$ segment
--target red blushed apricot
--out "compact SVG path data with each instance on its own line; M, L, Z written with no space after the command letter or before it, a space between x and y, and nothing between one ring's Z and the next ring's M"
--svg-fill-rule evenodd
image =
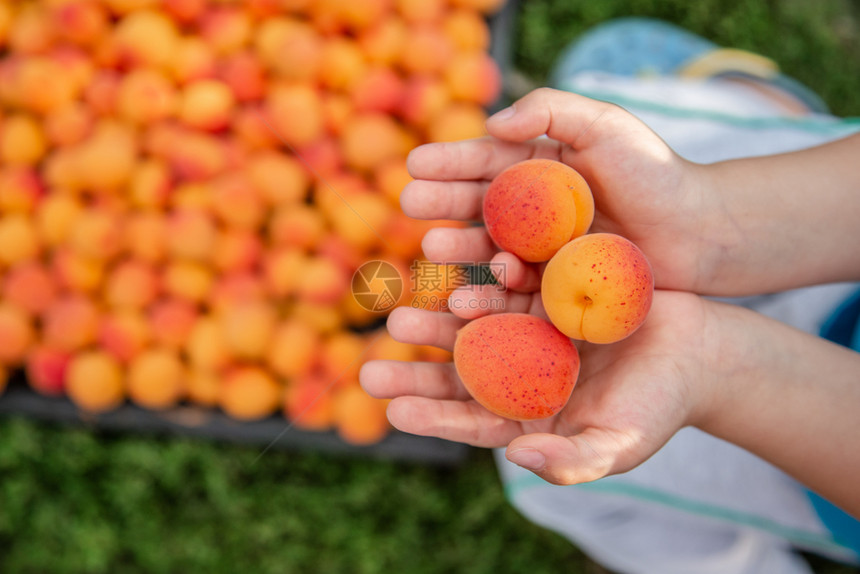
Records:
M36 391L47 396L62 396L65 390L66 372L72 354L60 350L54 349L46 345L38 345L28 353L26 360L27 383Z
M590 189L581 175L572 168L560 162L547 159L531 159L512 165L499 174L491 183L484 198L483 207L485 225L491 237L500 248L513 253L525 261L536 262L548 260L564 245L573 238L584 234L590 226L594 215L594 204Z
M546 266L542 280L541 293L544 307L549 318L558 329L570 337L595 343L612 343L629 336L644 322L652 303L654 281L650 264L635 244L620 236L608 233L593 233L576 238L559 250Z
M334 401L330 381L317 374L309 374L291 382L285 389L283 409L284 416L298 429L313 431L323 431L328 430L334 425Z
M580 363L578 351L571 341L548 321L526 314L505 313L485 316L470 322L458 331L453 353L456 370L464 385L474 399L487 409L503 417L515 420L536 420L554 415L566 405L578 378Z

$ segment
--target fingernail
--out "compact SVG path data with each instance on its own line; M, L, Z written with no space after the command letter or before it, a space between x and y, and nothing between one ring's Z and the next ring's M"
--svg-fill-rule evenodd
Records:
M545 456L539 451L533 448L527 447L508 452L506 456L508 460L526 469L534 471L544 468L546 461Z
M511 105L499 111L492 115L489 119L494 120L503 121L509 119L515 115L516 111L515 106Z

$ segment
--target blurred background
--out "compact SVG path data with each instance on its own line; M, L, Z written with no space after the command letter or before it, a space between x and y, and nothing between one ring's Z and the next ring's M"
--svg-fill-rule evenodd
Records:
M371 258L390 260L414 280L424 226L405 220L397 206L407 150L420 143L477 136L488 111L544 83L560 49L590 27L615 16L644 15L672 21L721 44L764 54L821 95L837 116L860 117L860 6L851 0L725 0L531 0L505 4L499 0L248 0L47 0L36 2L0 0L0 362L5 393L0 400L0 573L59 572L517 573L602 572L567 541L526 521L507 505L489 451L412 441L386 427L383 403L364 396L356 384L356 368L370 356L447 361L444 352L400 346L386 337L378 310L354 304L352 270ZM433 308L454 285L455 273L443 268L425 281L410 281L396 302ZM857 571L809 556L818 573ZM367 293L382 295L387 286L368 278ZM248 445L210 438L242 434ZM183 426L205 429L196 436L176 434Z

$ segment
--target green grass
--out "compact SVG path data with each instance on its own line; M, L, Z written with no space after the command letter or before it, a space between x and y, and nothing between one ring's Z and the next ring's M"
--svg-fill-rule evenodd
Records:
M610 0L590 1L526 0L520 2L520 16L517 21L514 62L521 71L538 83L544 82L555 57L565 45L591 26L614 17L631 16L655 17L676 23L722 46L744 49L770 57L778 63L783 71L801 81L821 95L835 114L843 116L860 115L860 92L857 79L860 71L860 5L849 0L827 0L816 2L801 0L750 0L740 1L718 0Z
M559 537L524 520L506 503L489 452L477 451L463 466L449 469L297 452L270 452L256 462L260 449L175 438L105 434L14 419L0 419L0 573L238 572L321 573L577 573L593 571L579 551ZM786 71L817 90L839 115L860 115L860 34L855 3L844 0L809 2L802 0L524 0L514 38L516 67L538 83L543 82L556 54L573 37L596 22L623 15L655 16L679 23L723 45L749 49L775 58ZM815 571L826 574L857 571L815 559Z
M526 522L505 503L488 452L479 450L464 467L455 469L271 450L257 461L261 448L236 447L188 439L109 435L39 424L21 419L0 420L0 573L154 572L371 574L400 572L414 574L465 572L493 574L522 572L549 573L582 571L572 566L582 562L579 552L560 538Z

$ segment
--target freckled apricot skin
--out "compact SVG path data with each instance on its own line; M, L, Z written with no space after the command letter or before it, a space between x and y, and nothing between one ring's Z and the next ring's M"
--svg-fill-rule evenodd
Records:
M574 339L604 344L617 342L632 334L644 321L651 307L654 285L653 274L649 263L637 246L625 238L611 233L593 233L575 239L560 249L548 263L543 274L541 292L544 308L550 320L562 333Z
M496 176L491 183L483 200L484 221L489 235L499 247L516 255L526 261L535 262L548 261L566 242L587 232L594 218L594 202L589 186L581 175L572 168L560 162L547 159L530 159L512 165Z
M470 322L458 331L453 353L456 370L465 387L476 401L492 412L506 418L520 421L544 419L557 413L567 404L579 374L580 361L578 351L570 340L546 320L528 314L504 313L485 316Z

